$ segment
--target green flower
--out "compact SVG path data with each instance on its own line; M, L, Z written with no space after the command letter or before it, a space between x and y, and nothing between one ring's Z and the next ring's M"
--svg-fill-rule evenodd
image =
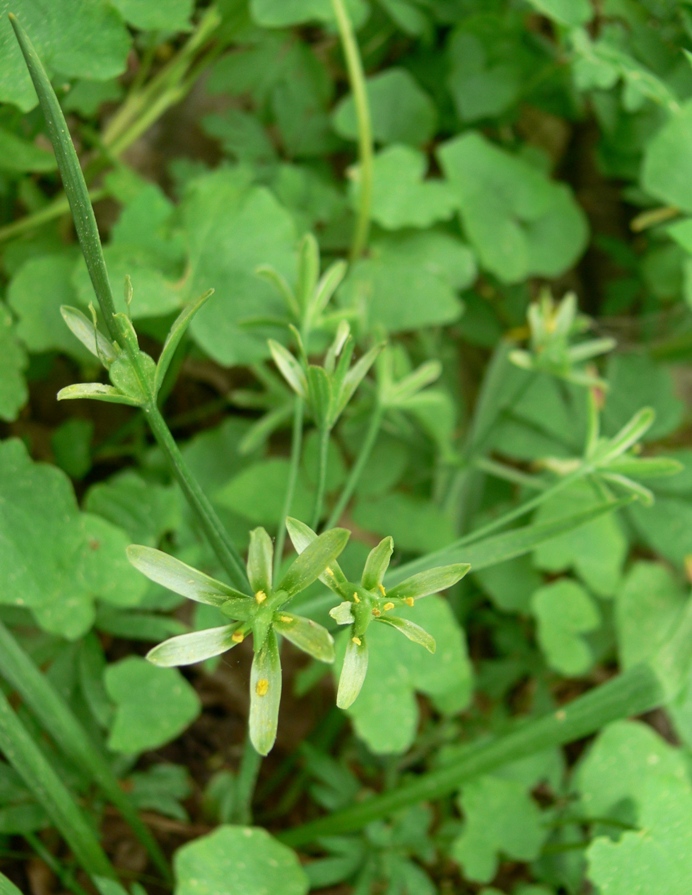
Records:
M251 531L247 565L248 577L253 593L245 594L154 548L133 545L128 548L128 560L148 578L187 598L219 608L223 614L233 620L231 624L172 637L153 648L146 656L153 664L166 667L191 664L224 653L252 634L254 653L251 676L249 731L252 743L259 754L266 755L275 742L281 689L281 671L277 633L289 640L297 647L324 662L334 662L334 642L328 631L311 620L287 612L283 607L295 596L315 581L343 550L350 534L346 529L332 529L317 537L294 561L275 587L272 578L273 544L263 527Z
M471 565L459 563L431 569L414 575L387 591L382 583L393 551L393 539L387 536L369 553L359 584L349 582L336 561L330 563L318 579L342 598L342 602L329 612L338 625L350 625L351 629L337 692L337 706L347 709L357 698L366 675L368 663L367 631L371 623L380 622L393 627L409 639L423 646L432 653L436 647L434 638L420 626L395 614L396 608L412 607L417 599L443 590L458 582L468 571ZM305 524L289 518L287 527L294 546L301 555L316 543L317 535Z

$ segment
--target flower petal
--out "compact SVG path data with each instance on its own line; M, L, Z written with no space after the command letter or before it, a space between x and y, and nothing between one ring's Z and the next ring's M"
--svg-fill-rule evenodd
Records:
M253 746L260 755L267 755L274 744L276 738L282 679L279 653L275 633L270 630L263 646L255 654L251 670L249 734Z
M335 656L333 638L325 628L312 620L281 611L274 614L273 628L300 649L322 662L333 663Z
M176 636L167 640L150 650L146 657L149 661L158 666L165 667L187 665L202 661L220 654L230 649L242 640L233 640L233 636L240 625L234 624L189 633Z

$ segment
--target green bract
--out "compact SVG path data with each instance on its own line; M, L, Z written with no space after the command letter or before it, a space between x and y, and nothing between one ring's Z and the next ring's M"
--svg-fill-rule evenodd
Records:
M332 529L313 539L312 543L295 559L274 587L272 574L273 546L264 528L252 530L247 562L247 574L253 593L242 593L154 548L134 545L128 547L127 554L132 565L153 581L191 600L217 607L234 622L223 626L176 636L160 644L148 653L147 658L154 664L165 667L187 665L216 656L243 642L248 635L252 635L254 653L250 691L250 736L255 747L262 756L272 749L276 736L281 687L281 669L276 632L287 638L297 647L323 662L334 662L334 649L332 637L323 627L310 620L285 612L283 606L322 575L346 545L350 533L343 529Z

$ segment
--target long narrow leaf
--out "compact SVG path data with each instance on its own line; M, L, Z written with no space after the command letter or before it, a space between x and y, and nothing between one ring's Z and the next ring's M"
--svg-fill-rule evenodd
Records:
M5 696L0 691L0 749L9 763L20 776L50 817L54 825L69 845L81 866L89 874L115 878L115 873L96 836L94 829L74 799L25 728L11 707Z
M166 338L156 366L155 381L155 394L159 392L172 358L192 319L205 303L209 297L213 294L214 290L210 289L182 310L180 314L174 322Z
M575 529L601 516L630 504L634 498L628 497L620 500L604 502L586 510L545 523L529 525L464 546L458 547L453 544L397 568L386 579L388 587L398 584L410 575L438 565L461 561L469 562L472 573L527 553L550 539Z
M276 589L284 591L291 597L307 587L320 577L346 546L350 533L347 529L335 528L325 532L309 544L292 563Z
M105 757L92 741L91 737L74 715L61 695L20 646L7 628L0 622L0 674L20 695L27 706L66 757L77 767L89 774L94 782L123 815L148 851L159 869L167 878L170 874L169 864L148 829L140 819L136 809L119 783Z

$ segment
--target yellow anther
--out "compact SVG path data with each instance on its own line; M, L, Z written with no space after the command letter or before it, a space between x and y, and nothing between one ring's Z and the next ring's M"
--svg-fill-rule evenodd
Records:
M378 617L382 614L379 608L373 606L372 610L372 614L374 617Z
M241 643L244 641L245 637L244 633L240 631L235 631L232 635L231 639L235 643Z
M390 601L384 604L383 608L385 611L389 611L395 607L394 603Z
M352 641L355 645L360 646L362 645L362 642L360 638L356 636L354 636L353 638L352 636Z
M279 615L279 620L284 623L289 624L293 622L294 621L293 617L286 615L281 615L280 617Z
M261 678L257 681L256 688L256 693L260 698L266 695L269 689L269 683L268 679Z
M262 590L258 590L255 594L255 601L259 604L263 603L267 598L266 593Z
M326 574L327 574L332 577L334 577L334 573L335 574L331 568L327 566L325 569Z
M412 597L403 597L403 602L407 604L409 606L413 606L414 604L414 598Z
M378 587L378 588L383 597L386 596L386 590L383 584L379 582Z
M358 603L362 602L361 601L357 593L355 592L353 592L353 596L354 602Z

